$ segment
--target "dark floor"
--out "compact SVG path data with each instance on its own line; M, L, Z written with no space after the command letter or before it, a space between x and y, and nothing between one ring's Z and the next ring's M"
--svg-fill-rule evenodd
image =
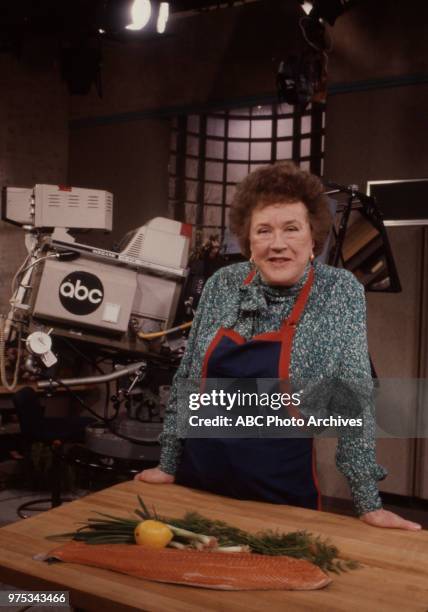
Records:
M36 492L13 489L5 489L0 492L0 527L4 526L13 522L20 520L17 514L17 510L18 506L25 502L40 498L40 492ZM46 606L31 606L31 612L71 612L71 608L67 606L60 607L56 606L44 607ZM22 612L25 606L21 605L15 606L0 606L1 612ZM0 582L0 591L19 591L14 587ZM18 590L22 593L22 588ZM0 464L1 469L2 464Z

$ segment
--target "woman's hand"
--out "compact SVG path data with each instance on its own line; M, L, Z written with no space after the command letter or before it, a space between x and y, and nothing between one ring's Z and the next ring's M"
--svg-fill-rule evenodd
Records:
M154 484L170 484L174 483L175 479L173 475L168 474L160 469L159 467L154 467L156 468L147 469L135 475L134 480L142 481Z
M422 528L420 524L407 520L392 512L383 509L379 509L374 511L363 514L360 518L361 520L370 525L377 527L401 529L415 531L419 530Z

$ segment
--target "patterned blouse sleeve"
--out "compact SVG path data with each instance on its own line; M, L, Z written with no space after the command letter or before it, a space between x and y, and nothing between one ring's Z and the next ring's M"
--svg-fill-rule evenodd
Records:
M363 426L354 428L347 427L339 437L336 455L336 465L348 480L356 510L359 515L381 508L382 504L378 490L377 481L386 478L387 472L376 460L375 422L375 408L372 396L372 384L370 363L367 344L366 321L366 308L364 288L353 276L348 275L343 297L347 300L343 310L344 336L344 342L339 377L340 381L350 385L356 390L359 398L359 415L363 420Z
M197 338L208 312L212 306L213 298L215 294L215 289L217 273L209 278L204 287L194 318L184 354L173 380L169 400L165 412L163 431L159 438L161 445L161 453L159 467L166 473L173 475L177 470L182 450L182 441L177 435L178 388L180 381L190 376L190 371L195 359L196 347L196 342Z

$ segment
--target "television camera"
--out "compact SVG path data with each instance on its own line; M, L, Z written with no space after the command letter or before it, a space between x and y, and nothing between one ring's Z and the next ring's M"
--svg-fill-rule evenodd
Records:
M186 277L191 235L190 226L160 216L127 233L116 250L109 250L78 242L71 232L93 230L108 232L112 230L113 195L105 191L53 185L38 184L31 188L5 187L2 194L2 220L20 226L25 231L26 257L13 278L9 313L1 318L0 334L1 383L11 391L16 387L24 344L28 354L24 366L41 378L36 384L50 393L61 386L71 391L77 385L95 385L119 380L116 392L95 425L87 428L86 443L89 449L102 455L124 459L142 459L156 461L159 450L157 439L162 427L162 408L167 398L168 385L159 384L154 393L150 378L154 366L160 365L171 372L174 359L183 347L182 330L192 323L174 326L177 308ZM88 345L114 364L110 372L103 370L98 359L97 372L84 376L57 379L54 374L58 359L57 342L62 338L71 346L85 346L76 350L84 357ZM7 378L5 364L7 347L15 347L17 354L12 383Z

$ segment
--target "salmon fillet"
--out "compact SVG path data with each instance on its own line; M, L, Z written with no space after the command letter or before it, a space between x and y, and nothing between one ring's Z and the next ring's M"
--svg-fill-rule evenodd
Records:
M249 553L229 553L166 549L149 550L137 545L122 544L104 545L90 545L80 542L71 542L48 553L47 558L103 568L149 580L222 590L312 590L324 587L332 581L319 567L307 561L285 556L268 556Z

